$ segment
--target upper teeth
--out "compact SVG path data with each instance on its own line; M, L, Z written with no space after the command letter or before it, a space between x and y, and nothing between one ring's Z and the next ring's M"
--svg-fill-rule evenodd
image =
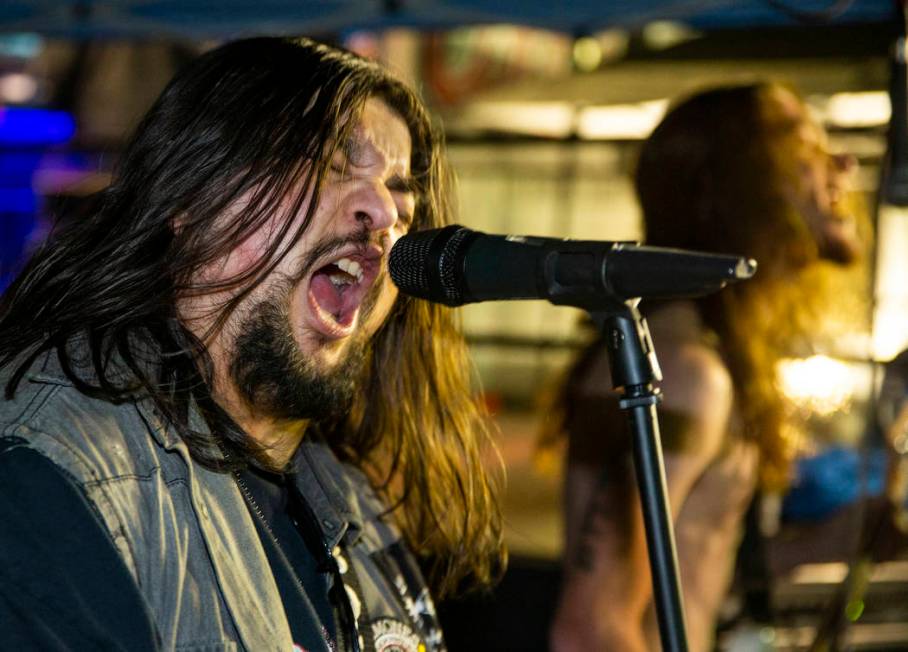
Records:
M341 258L335 263L338 268L354 277L359 281L361 281L363 276L363 271L361 265L356 261L346 258Z

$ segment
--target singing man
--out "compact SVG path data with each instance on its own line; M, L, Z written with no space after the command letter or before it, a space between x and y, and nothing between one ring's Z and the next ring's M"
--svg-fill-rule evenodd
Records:
M230 43L203 55L176 76L141 122L91 215L61 222L0 302L0 649L244 650L441 650L444 646L431 599L470 578L486 581L502 563L501 526L495 496L497 479L479 466L488 438L482 414L472 397L465 347L446 308L397 295L384 264L393 243L409 230L439 227L451 222L447 167L440 140L416 94L380 66L338 49L304 40L260 38Z

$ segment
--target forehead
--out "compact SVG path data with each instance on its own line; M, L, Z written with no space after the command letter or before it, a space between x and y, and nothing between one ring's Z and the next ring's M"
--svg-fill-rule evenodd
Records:
M367 100L350 136L343 148L345 155L350 163L358 167L369 167L378 165L389 167L393 172L405 174L409 173L412 144L410 131L402 117L382 100L374 97Z
M827 134L810 108L792 92L784 88L777 88L773 90L770 110L785 127L784 131L807 143L825 145L827 138Z

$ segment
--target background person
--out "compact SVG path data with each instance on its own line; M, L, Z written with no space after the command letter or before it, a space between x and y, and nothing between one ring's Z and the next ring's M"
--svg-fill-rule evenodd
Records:
M691 650L711 650L717 613L729 585L743 517L757 485L776 491L786 486L798 430L776 385L776 363L800 344L812 328L813 309L829 296L812 270L822 259L847 264L857 257L861 246L848 194L853 157L828 152L825 132L811 117L803 101L791 89L772 83L717 88L700 93L673 107L643 146L635 179L649 245L746 255L760 261L756 277L704 298L643 304L664 376L659 412L669 496L675 528ZM565 579L550 637L553 650L658 650L648 558L630 452L631 440L612 388L604 345L596 341L578 358L561 392L561 417L553 431L569 436L565 489Z

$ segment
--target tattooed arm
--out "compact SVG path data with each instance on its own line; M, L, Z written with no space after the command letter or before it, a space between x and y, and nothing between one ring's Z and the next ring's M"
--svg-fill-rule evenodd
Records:
M565 579L551 635L552 649L558 652L578 650L625 650L632 652L658 649L656 629L651 607L652 593L644 531L623 414L617 408L615 397L603 388L611 387L604 364L590 366L590 375L599 373L599 380L587 384L593 404L601 406L599 416L587 413L584 434L571 432L573 447L575 436L598 437L604 440L624 439L627 443L622 452L607 446L598 457L584 451L570 456L565 485ZM727 521L737 525L746 502L737 496L727 500L741 460L733 455L731 464L715 464L726 442L732 402L732 384L723 363L714 350L697 342L677 343L659 352L665 378L660 416L670 506L679 534L679 561L681 566L692 650L708 650L712 639L714 615L727 585L727 567L734 552L736 527L731 537L724 535ZM703 563L705 552L724 555L724 561L713 556ZM711 482L715 469L725 469Z

